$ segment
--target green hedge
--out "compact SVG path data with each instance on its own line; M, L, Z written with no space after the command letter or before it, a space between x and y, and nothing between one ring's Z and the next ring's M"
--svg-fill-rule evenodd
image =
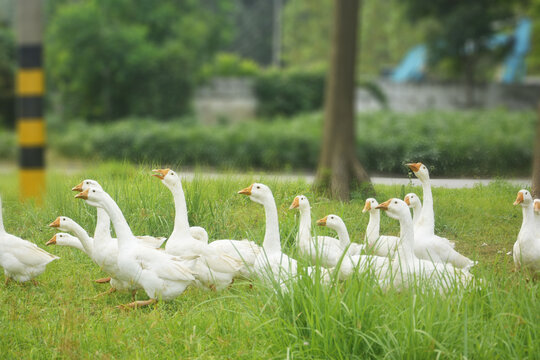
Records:
M322 114L308 114L288 120L280 119L269 123L256 121L227 126L213 126L189 125L179 122L161 123L149 120L127 120L105 125L88 125L77 123L49 130L53 137L50 146L66 156L106 159L123 159L173 165L206 165L222 168L284 170L315 170L320 149ZM379 112L359 115L357 130L357 155L369 171L374 172L401 174L405 172L404 161L422 161L434 167L433 172L438 176L468 176L527 175L530 170L534 137L535 114L531 112L516 112L496 111L446 112L432 112L410 115L404 115L388 112Z

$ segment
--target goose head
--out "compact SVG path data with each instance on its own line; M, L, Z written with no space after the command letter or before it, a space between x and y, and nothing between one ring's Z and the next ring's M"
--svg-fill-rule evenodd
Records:
M534 209L535 213L540 215L540 199L534 199Z
M76 224L71 218L64 216L59 216L51 223L48 226L56 229L62 231L72 231Z
M301 211L310 209L310 205L308 199L303 195L299 195L294 198L294 199L292 203L289 208L289 210L297 208Z
M269 187L263 184L259 183L254 183L246 188L239 191L238 190L238 194L248 195L250 199L255 202L263 205L268 202L273 201L273 196L272 192Z
M368 212L373 213L378 211L376 207L379 205L376 199L374 198L369 198L367 199L366 200L365 205L362 211L362 213L364 213Z
M52 245L66 246L71 243L79 241L79 239L67 233L57 233L47 242L46 243L47 246Z
M91 179L85 179L79 184L72 188L72 192L73 191L81 192L91 187L102 189L101 185L96 181Z
M527 207L533 203L533 199L531 194L528 190L524 189L523 189L518 192L515 202L512 204L515 206L521 204L522 207Z
M396 198L392 198L378 205L377 208L385 211L389 217L394 219L399 220L408 215L410 218L410 211L408 206L403 200Z
M167 168L168 169L157 169L151 170L155 173L151 175L161 180L164 185L171 189L176 186L181 185L181 180L177 173L172 170Z
M420 162L416 163L410 163L406 164L419 180L423 181L425 180L429 180L429 172L427 166Z
M104 202L106 198L106 192L100 188L90 187L74 196L76 198L85 200L88 205L95 207L103 207Z
M336 231L340 229L346 228L345 224L342 219L338 216L333 214L330 214L323 218L318 220L316 222L318 226L325 226Z
M410 208L416 208L419 206L421 206L421 202L418 196L414 193L409 193L405 196L404 201Z

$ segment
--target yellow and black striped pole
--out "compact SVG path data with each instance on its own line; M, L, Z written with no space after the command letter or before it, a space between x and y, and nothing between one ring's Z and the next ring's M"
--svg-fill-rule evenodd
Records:
M42 66L42 0L18 0L16 7L17 54L18 68L16 77L17 113L17 126L19 150L19 163L20 171L19 175L21 195L23 199L32 198L40 198L45 187L45 125L43 113L44 77Z

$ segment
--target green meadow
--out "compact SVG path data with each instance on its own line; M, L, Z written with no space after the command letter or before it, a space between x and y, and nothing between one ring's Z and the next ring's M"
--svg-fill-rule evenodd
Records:
M131 301L131 294L119 292L95 299L89 299L108 289L109 284L97 284L92 281L106 275L85 255L76 249L54 246L45 248L60 257L38 279L39 285L12 283L0 286L0 353L2 358L22 359L63 358L126 359L140 358L227 359L434 359L537 359L540 353L540 283L529 280L525 274L512 272L513 260L506 253L511 250L521 224L521 209L512 206L519 188L500 181L470 189L434 189L436 233L456 241L457 250L480 263L471 271L484 282L480 289L455 290L443 296L436 292L413 289L401 293L391 290L383 292L369 275L359 274L348 280L329 287L306 280L298 281L287 294L281 294L258 282L237 281L227 290L215 292L191 288L175 300L132 311L121 311L115 306ZM85 178L96 179L118 203L136 235L168 236L172 232L174 217L172 194L155 178L150 176L152 167L109 163L70 175L49 172L47 191L42 205L19 202L16 173L1 174L0 185L6 231L43 246L56 232L46 226L60 215L71 217L92 234L95 224L95 209L76 199L70 189ZM256 181L270 185L278 207L281 241L286 253L294 255L298 213L287 209L297 194L305 194L311 202L313 221L331 213L343 217L353 241L362 242L369 217L361 212L365 199L357 196L349 204L333 201L313 193L309 184L302 181L282 181L265 175L249 174L242 177L207 178L201 175L183 182L191 224L205 227L211 239L251 239L262 245L265 226L264 209L236 192ZM421 188L412 186L375 186L379 202L414 191L421 196ZM381 234L399 234L398 223L382 214ZM332 235L332 230L313 227L317 233ZM147 299L140 290L136 298Z

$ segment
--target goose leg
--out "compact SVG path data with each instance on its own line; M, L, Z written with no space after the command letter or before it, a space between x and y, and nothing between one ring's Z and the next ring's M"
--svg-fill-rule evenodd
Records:
M137 289L135 289L131 291L132 301L135 301L135 296L137 292Z
M112 287L110 289L95 296L93 297L85 299L88 300L94 300L105 295L111 294L117 291L117 289Z
M5 280L5 285L7 286L9 283L11 279L9 278L11 277L6 277Z
M101 278L94 281L94 282L99 283L107 283L111 281L111 277L107 277L105 278Z
M33 279L31 281L34 286L39 286L39 282L37 280Z
M151 299L147 300L144 300L134 301L130 303L117 306L117 308L124 310L132 309L135 308L135 309L157 303L157 299Z

